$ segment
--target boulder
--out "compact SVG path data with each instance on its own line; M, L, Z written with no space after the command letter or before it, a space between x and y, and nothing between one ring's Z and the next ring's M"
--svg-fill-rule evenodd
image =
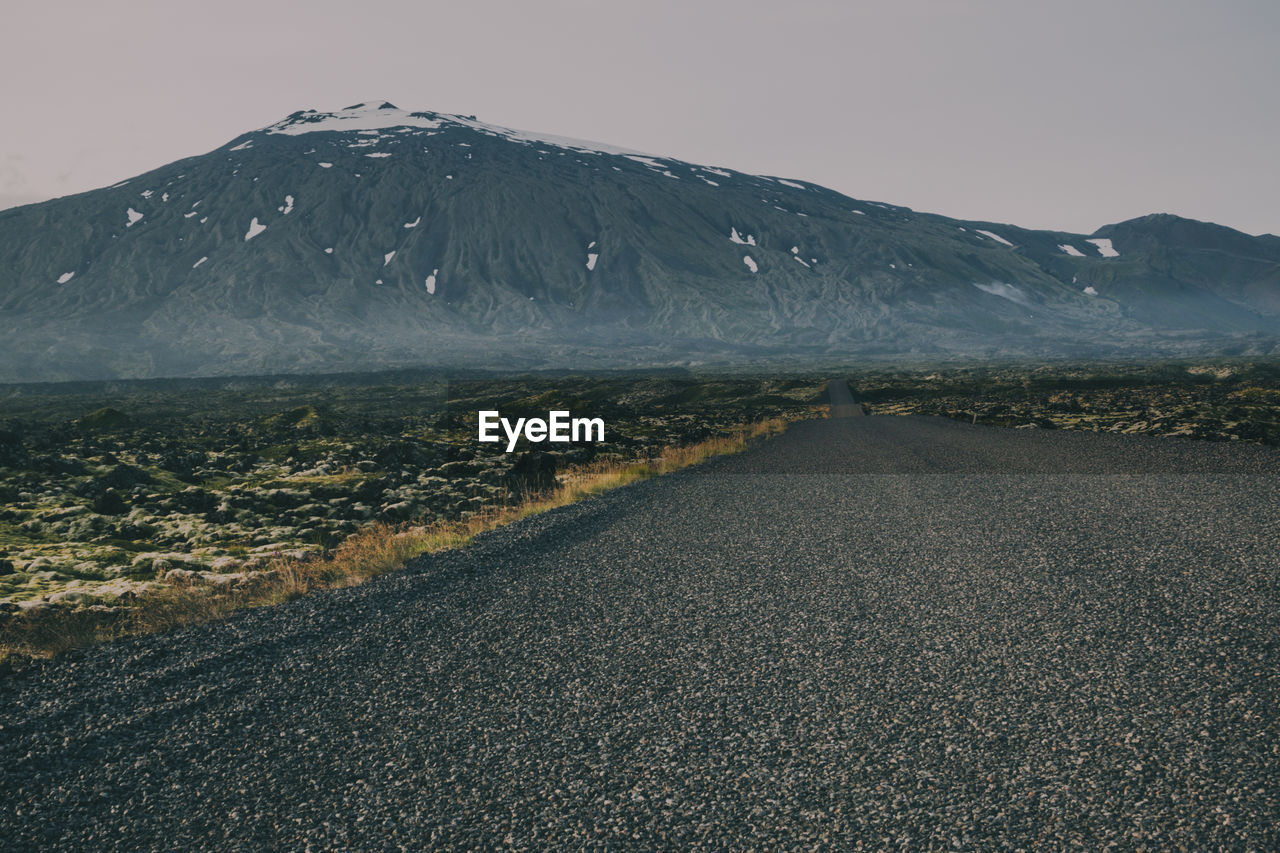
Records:
M537 451L526 451L517 457L505 480L505 484L514 497L522 497L531 494L551 491L556 485L556 459L548 453Z
M441 476L448 478L452 480L477 474L481 470L481 466L471 461L460 461L448 462L440 466L438 470Z
M407 466L419 467L429 464L433 461L433 454L425 448L407 441L392 441L380 448L374 455L374 460L378 466L384 469L400 468Z
M71 590L50 593L45 599L51 604L73 605L85 603L91 601L93 597L89 593Z
M140 468L125 463L121 463L113 467L98 479L107 487L118 489L127 489L137 485L150 483L152 479L148 473Z
M404 521L409 519L414 513L414 505L408 501L401 501L401 502L385 505L382 509L381 514L384 519L388 521Z
M18 602L18 604L24 614L28 616L34 616L46 613L54 608L54 605L42 600L29 600Z
M121 515L128 511L128 507L120 493L114 488L108 488L92 500L92 508L94 512L103 515Z
M120 525L116 532L119 539L130 541L138 541L148 539L156 534L157 530L155 525L143 522L127 522Z

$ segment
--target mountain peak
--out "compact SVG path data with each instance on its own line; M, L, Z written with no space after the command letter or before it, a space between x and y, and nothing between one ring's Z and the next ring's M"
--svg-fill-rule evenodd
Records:
M295 136L315 132L361 132L407 128L422 130L436 130L446 125L464 127L487 135L521 143L549 145L584 153L609 154L649 157L653 156L636 150L608 144L499 126L478 121L476 117L423 111L408 112L387 101L368 101L331 112L308 110L296 112L260 131L265 133Z
M310 110L295 112L284 119L263 129L266 133L273 134L298 135L315 132L338 132L385 129L400 127L437 128L441 121L431 113L413 113L402 110L388 101L372 101L353 105L334 112L321 112Z
M1102 227L1096 232L1096 236L1153 239L1161 242L1207 248L1224 249L1234 244L1243 251L1249 251L1247 247L1252 239L1249 235L1223 225L1188 218L1168 213L1154 213Z
M363 111L388 110L397 110L400 108L388 101L382 100L375 100L371 101L363 102L343 108L343 111Z
M1158 212L1145 215L1120 222L1111 227L1134 227L1155 228L1178 227L1200 227L1204 226L1225 227L1165 212Z

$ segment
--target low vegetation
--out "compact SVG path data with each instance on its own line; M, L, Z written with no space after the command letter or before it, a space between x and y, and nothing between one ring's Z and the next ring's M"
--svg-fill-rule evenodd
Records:
M320 589L350 585L401 566L415 555L465 544L484 530L600 491L743 448L750 438L824 411L824 377L759 380L671 376L569 377L447 381L424 374L265 379L153 381L88 386L12 386L0 389L5 418L0 423L0 656L12 662L51 654L101 639L219 618L235 609L279 602ZM1280 445L1280 362L1238 359L1213 362L865 369L849 377L871 414L931 415L1015 428L1074 429ZM494 408L507 417L543 417L553 408L606 419L606 443L521 446L512 454L476 441L477 411Z
M862 372L852 379L872 414L944 416L973 423L1023 428L1058 429L1195 438L1214 441L1245 441L1280 446L1280 362L1273 359L1181 362L1071 365L1056 364L1030 369L1025 366L996 366L922 370L887 370Z
M631 379L477 380L471 382L302 380L240 386L191 387L191 383L144 383L77 393L11 394L0 463L0 653L13 660L52 654L99 639L218 618L234 609L281 601L318 589L348 585L397 567L416 554L462 545L483 530L599 491L742 448L751 436L776 431L785 420L812 415L822 396L822 381ZM476 441L476 412L487 407L522 416L560 408L606 418L608 440L602 444L520 446L512 455Z

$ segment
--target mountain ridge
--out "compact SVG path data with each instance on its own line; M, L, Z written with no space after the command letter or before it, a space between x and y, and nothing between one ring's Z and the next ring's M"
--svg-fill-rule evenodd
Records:
M103 189L0 212L0 330L14 346L0 360L0 381L337 370L408 366L520 368L801 362L805 359L1271 353L1280 329L1280 238L1254 237L1220 226L1159 213L1105 226L1088 235L953 218L853 198L809 182L747 173L479 122L474 117L401 110L388 102L371 102L328 113L305 110L233 139L210 153L183 159Z

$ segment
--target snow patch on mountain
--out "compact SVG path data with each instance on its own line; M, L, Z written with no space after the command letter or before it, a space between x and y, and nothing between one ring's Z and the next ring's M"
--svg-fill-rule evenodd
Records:
M1060 244L1058 247L1061 251L1070 256L1077 257L1084 257L1084 254L1071 244Z
M396 254L396 250L392 250L384 255L384 267L388 265L392 261Z
M753 274L758 272L758 266L754 259L749 255L743 255L743 262Z
M598 253L588 253L587 257L586 266L589 271L594 270L598 257L599 257Z
M731 227L731 234L729 238L735 244L756 246L754 235L749 234L746 235L745 239L740 235L736 228Z
M503 137L513 141L531 144L547 144L581 153L592 154L632 155L644 153L635 150L609 144L535 132L514 129L481 123L473 120L452 116L447 119L452 123L463 125L489 135Z
M988 284L974 283L974 287L988 293L1008 300L1024 306L1031 306L1024 293L1014 285L998 282Z
M316 132L344 132L364 130L374 130L409 126L430 129L440 127L441 121L430 114L409 113L384 102L379 105L368 103L355 105L336 112L322 113L311 110L296 113L264 129L268 134L281 134L294 136Z
M248 230L244 237L244 241L249 241L263 232L267 229L266 225L259 223L258 217L253 217Z
M660 163L654 158L649 156L633 154L626 154L627 159L637 162L655 171L670 177L677 177L672 174Z
M421 216L419 215L416 219L411 222L404 223L403 228L407 229L411 229L416 227L420 224Z
M192 269L195 269L208 260L208 256L203 256L192 265Z
M130 227L145 217L143 216L145 215L135 210L131 207L126 210L126 214L128 221L125 227Z
M806 267L811 269L810 263L805 261L802 257L799 256L799 246L793 246L790 251L794 260ZM811 259L811 261L816 262L816 259Z
M1092 286L1087 286L1082 290L1086 295L1097 296L1098 294L1097 290Z
M58 277L57 282L59 284L65 284L71 280L74 277L75 273L74 271L64 273Z
M981 234L989 238L1007 246L1013 247L1014 244L1002 237L988 230L976 229L977 233Z
M437 267L425 280L425 286L428 293L434 295L436 288L436 281L439 270Z
M294 204L294 197L291 195L285 195L285 205L278 207L278 211L283 215L288 215L293 210Z
M327 113L310 110L298 112L262 130L270 134L300 135L317 132L375 132L381 130L393 130L402 133L409 129L436 131L446 125L466 127L485 134L527 144L544 144L581 153L623 155L644 154L632 149L596 142L537 132L514 129L480 122L473 117L427 112L409 112L385 101L364 103Z
M1092 238L1087 240L1087 242L1094 244L1098 249L1100 255L1105 258L1110 258L1119 257L1120 253L1115 249L1110 238Z
M786 186L802 190L808 188L801 184L783 179L779 178L775 178L777 182Z

